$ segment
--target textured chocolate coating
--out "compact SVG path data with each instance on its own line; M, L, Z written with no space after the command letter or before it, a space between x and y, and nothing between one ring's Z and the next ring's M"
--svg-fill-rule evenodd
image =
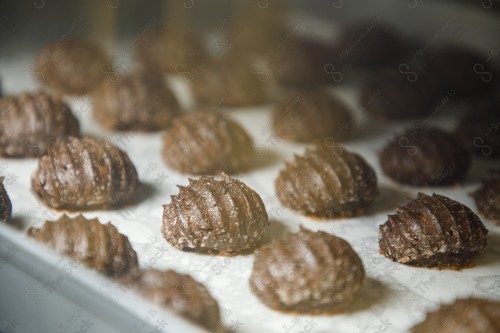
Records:
M48 45L42 50L35 63L35 73L37 81L44 85L64 94L73 95L83 95L89 93L96 87L99 82L105 78L106 74L112 71L109 60L104 52L100 47L89 40L79 39L63 39Z
M271 308L282 311L291 311L299 313L327 313L342 310L348 305L356 292L360 289L365 277L362 261L346 240L321 231L313 232L302 228L298 233L292 234L285 240L275 240L269 245L262 248L257 252L249 282L252 291L263 303Z
M269 95L270 82L263 77L260 78L257 72L253 73L251 66L258 66L254 69L263 68L251 57L243 57L240 55L227 55L224 57L216 60L208 65L194 72L191 84L193 94L197 102L202 105L206 105L218 107L232 107L256 105L262 104L268 101L270 97Z
M454 136L443 130L436 128L423 128L417 129L411 128L402 133L397 135L380 151L379 156L381 166L386 175L397 182L417 186L431 186L452 184L463 180L470 166L470 153L464 145Z
M180 113L180 109L176 99L172 91L164 84L162 76L152 72L141 71L120 76L118 80L114 82L109 80L104 81L96 91L93 97L94 105L93 110L94 118L105 127L110 130L121 131L155 131L167 128L170 124L173 118Z
M275 187L277 195L282 204L290 208L311 216L333 218L351 216L359 212L373 201L378 193L376 175L374 170L360 155L351 152L340 145L332 148L317 145L312 148L308 148L302 156L295 156L294 161L286 164L285 168L281 170L275 182Z
M435 194L430 196L419 192L417 199L410 199L405 206L399 207L394 215L389 215L387 221L379 227L379 243L380 253L392 260L400 263L417 266L443 268L463 268L485 248L487 240L487 230L483 225L479 217L463 204L443 196Z
M0 222L4 222L8 221L11 217L12 213L12 205L9 197L3 185L4 177L0 177Z
M222 327L218 304L204 285L198 282L189 275L181 274L171 270L161 271L153 269L138 271L125 277L121 282L126 285L136 290L146 298L158 305L165 307L176 313L213 332L220 332Z
M25 93L15 96L11 96L0 99L0 116L2 120L0 123L0 156L13 157L37 157L45 154L51 144L67 136L79 136L80 133L78 121L72 113L68 105L59 98L40 91L33 93Z
M428 313L426 319L422 322L414 326L410 332L414 333L495 333L500 332L500 303L493 301L474 298L458 299L451 304L447 304L441 305L439 309Z
M342 102L330 95L327 91L321 90L315 90L305 93L299 96L295 96L278 105L274 108L273 119L273 128L277 136L291 141L306 142L322 141L326 138L330 138L336 141L345 139L348 135L353 126L352 122L352 118L348 109Z
M337 61L357 66L366 67L373 67L393 63L400 59L405 48L404 44L399 36L391 30L393 29L381 23L367 22L362 22L348 27L343 30L338 45L341 57Z
M82 138L69 137L51 146L47 155L41 157L38 162L38 169L32 174L31 184L32 190L39 200L49 207L60 210L78 211L95 209L114 208L124 205L131 199L139 185L137 171L126 153L108 142L87 136Z
M126 236L120 233L111 223L101 224L98 219L87 219L81 215L73 218L64 215L56 221L45 221L44 225L40 228L31 227L27 230L27 234L38 241L45 244L58 253L69 257L83 264L88 267L106 275L115 278L123 276L133 271L138 269L138 262L137 255Z
M473 108L464 116L460 120L457 130L456 129L457 136L461 137L467 147L471 147L474 153L480 157L489 158L495 158L500 156L500 102L499 104L487 105L488 106L483 105Z
M289 33L290 38L287 37L285 42L280 42L278 47L275 46L270 53L266 54L269 68L277 82L282 85L302 86L323 84L340 82L343 78L336 73L343 73L345 69L335 62L336 52L331 46L320 41L309 38L293 37L294 33ZM333 70L336 74L332 77L332 64L334 65Z
M200 54L201 44L186 30L162 27L154 27L145 32L136 40L135 49L135 56L144 68L159 69L164 72L175 74L182 74L188 71L200 61Z
M377 71L368 82L363 87L360 95L361 99L361 106L369 113L379 117L394 119L406 119L426 116L434 112L434 104L441 88L435 80L431 79L429 75L421 73L416 77L405 75L396 69L390 68L385 68ZM411 81L416 79L413 83Z
M191 250L228 255L236 254L253 247L262 236L269 226L268 217L264 204L258 194L240 181L232 178L223 173L220 180L205 176L195 180L189 179L189 186L178 186L180 190L178 195L172 195L170 203L164 206L162 233L164 238L173 246L182 250Z
M488 219L493 223L500 224L500 168L495 170L491 170L487 178L483 180L482 185L479 189L472 193L472 195L480 212Z
M241 171L248 167L254 156L252 141L244 129L238 124L219 112L199 112L189 114L174 120L172 127L168 130L164 137L163 156L165 163L172 168L184 173L197 174L216 174L223 172L230 174Z

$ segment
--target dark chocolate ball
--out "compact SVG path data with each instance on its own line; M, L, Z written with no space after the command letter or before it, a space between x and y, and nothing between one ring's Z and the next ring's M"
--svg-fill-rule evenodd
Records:
M302 142L309 142L322 141L327 138L337 141L341 141L347 137L354 126L350 112L346 105L332 96L326 91L319 89L311 91L307 91L296 96L290 98L276 106L273 113L273 128L277 136L291 141Z
M360 155L349 151L343 146L328 147L324 145L317 145L307 149L303 155L295 157L294 161L287 163L284 169L280 171L275 183L275 187L277 195L282 204L292 209L313 217L333 218L351 216L360 212L374 200L378 192L377 187L377 177L372 167Z
M64 215L56 221L45 221L44 225L40 228L30 227L27 231L28 236L33 238L40 242L45 244L58 253L69 257L77 261L110 277L118 278L130 273L138 269L138 264L137 255L126 236L120 233L111 223L101 224L98 219L87 219L81 215L71 218Z
M403 207L399 207L394 215L389 215L387 221L379 227L379 243L380 253L392 260L403 264L433 268L454 268L458 269L466 267L468 263L482 251L486 245L488 232L477 215L470 209L464 205L447 197L435 194L430 196L419 192L417 199L411 199Z
M125 152L106 141L86 136L81 138L69 137L56 143L49 148L48 154L39 158L38 167L33 174L31 180L31 185L33 192L39 200L49 207L60 210L78 211L121 207L131 201L139 185L138 175L135 167Z
M112 70L110 63L111 63L104 51L96 44L89 40L81 39L73 39L65 38L54 43L47 45L41 52L36 61L34 72L38 81L42 84L64 94L73 95L84 95L90 93Z
M94 105L92 110L95 119L107 129L117 131L145 131L145 132L162 130L168 127L171 123L172 119L180 114L180 107L172 91L168 88L163 80L163 76L150 71L140 71L138 72L122 75L115 81L105 80L96 91L93 96Z
M335 63L335 50L329 45L321 41L310 38L301 38L292 35L269 52L266 57L266 61L267 67L272 74L274 78L280 85L291 86L306 86L341 82L343 78L344 67Z
M33 93L23 93L19 95L14 95L0 99L0 116L2 120L0 123L0 156L13 157L38 157L47 153L48 147L53 143L63 139L68 136L79 136L80 132L79 123L71 111L68 105L60 98L49 94L45 92L40 91Z
M172 168L184 173L197 174L217 174L221 172L230 173L239 172L248 168L254 157L254 151L251 138L240 125L221 112L195 112L176 119L171 127L164 136L163 151L163 157L166 164Z
M439 89L429 75L425 73L406 74L394 68L385 68L377 71L362 88L360 98L361 106L366 112L379 117L393 119L404 119L424 117L434 112L434 105L437 99Z
M178 249L214 253L214 254L233 255L255 247L256 243L262 236L269 226L268 217L264 204L258 194L240 181L230 177L223 173L220 179L204 176L196 180L189 179L189 186L179 186L179 194L171 197L171 203L164 205L162 233L167 242Z
M436 128L419 128L415 127L409 129L402 133L398 134L388 143L383 148L379 154L380 163L383 170L388 177L400 183L418 186L427 186L446 185L456 183L463 180L470 166L470 152L455 136L443 130Z
M405 46L401 38L393 31L392 27L386 25L381 22L367 22L369 21L353 25L343 29L338 46L342 56L342 62L344 63L362 67L370 67L379 66L395 62L401 58L402 54L405 50Z
M258 297L260 301L271 308L282 311L292 311L298 313L311 313L318 314L335 312L345 309L364 282L365 272L360 258L347 241L322 231L314 232L302 228L298 233L292 234L285 240L275 240L270 244L258 250L249 282L253 294Z
M145 269L147 270L136 271L128 275L120 281L124 285L133 289L151 301L176 313L213 332L222 332L222 326L219 308L217 301L213 298L208 289L202 284L186 274L181 274L171 270L162 271L154 269Z
M243 56L239 54L226 54L222 58L218 58L204 66L201 66L192 72L192 77L189 77L193 95L198 104L215 108L222 107L240 107L265 104L271 97L272 84L269 74L264 72L264 67L258 60L251 56Z

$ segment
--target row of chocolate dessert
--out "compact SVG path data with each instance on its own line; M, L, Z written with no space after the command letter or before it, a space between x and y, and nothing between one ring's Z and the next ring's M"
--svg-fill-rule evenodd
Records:
M275 240L257 251L253 269L249 282L252 293L268 306L274 309L308 314L340 312L346 309L366 277L361 259L345 240L324 232L313 232L302 228L298 233L289 235L286 240ZM89 220L80 215L74 218L63 215L58 221L45 223L41 229L29 228L28 235L64 254L136 290L155 302L176 312L213 331L221 330L218 305L206 288L188 276L171 271L160 271L153 269L139 270L137 256L126 236L120 234L112 224L102 224L96 219ZM173 232L173 245L181 248L227 254L248 249L259 237L268 225L265 209L258 195L239 181L224 176L220 182L208 176L193 182L166 206L163 232L166 239ZM420 195L400 209L380 229L380 249L383 254L402 263L434 267L452 266L461 267L480 251L486 243L486 230L479 219L466 207L446 197ZM499 323L489 315L499 312L500 303L472 299L445 306L429 316L425 322L414 327L416 332L435 327L442 316L463 312L473 311L482 317L450 318L447 326L451 331L464 322L474 327L476 319L494 332ZM3 186L0 192L2 218L7 218L11 210L10 202ZM236 219L231 218L231 212L251 203L255 205L254 210L248 209ZM229 193L230 200L215 194L207 198L199 195L207 191L214 193ZM218 206L215 212L204 209L210 203ZM251 225L241 226L247 218ZM411 244L416 241L421 245L416 248ZM413 228L414 234L408 234Z
M139 186L137 172L124 152L104 141L88 137L76 138L74 123L67 120L36 124L36 107L58 109L47 102L28 101L27 120L18 123L6 140L8 151L22 156L27 142L34 142L35 156L43 155L32 180L32 188L48 207L76 211L125 205ZM302 230L287 240L277 242L258 250L250 282L251 290L264 303L279 310L318 313L336 311L345 307L363 282L364 272L361 260L345 241L331 235ZM63 41L47 48L37 62L43 84L70 94L79 94L94 90L95 119L111 130L157 130L165 128L179 112L177 104L153 70L119 77L115 82L106 78L102 66L109 61L95 61L97 52L89 46L90 55L73 42ZM257 194L239 181L223 175L221 180L204 176L181 188L164 210L162 233L167 241L177 248L223 254L235 254L252 249L269 225L264 205ZM380 229L380 252L392 260L408 264L431 267L463 267L486 246L486 231L479 218L466 207L450 199L436 195L430 197L422 194L395 213ZM318 145L285 167L276 181L276 192L284 205L310 215L330 218L358 214L376 198L377 183L374 171L362 157L339 146ZM220 114L192 114L175 121L165 136L164 157L169 166L182 172L196 174L215 174L221 171L238 172L249 166L252 152L251 141L241 127ZM406 133L396 138L399 145L388 145L381 154L381 163L385 172L397 181L418 185L430 185L452 183L463 179L468 163L467 153L439 130L419 129L418 134ZM349 132L350 117L344 106L321 91L277 107L273 124L276 134L292 140L309 142L332 137L337 141ZM196 68L199 79L193 81L193 91L199 101L220 106L253 104L265 101L269 88L256 82L250 66L256 63L235 59ZM85 230L99 245L105 239L120 239L109 243L108 250L86 263L109 275L109 266L118 272L134 261L131 247L125 246L122 239L110 230L107 235L93 222L74 221L63 217L60 224L46 224L48 231L30 229L29 234L50 244L60 234L69 235L67 243L72 243L71 229ZM410 115L428 115L431 108L416 103L424 96L438 96L437 92L427 95L419 92L412 105L411 94L418 90L397 78L391 83L389 74L380 74L382 82L375 91L381 102L369 102L365 110L396 117L415 106ZM143 292L155 298L161 291L160 302L182 304L171 295L175 278L163 272L148 271L134 274L125 274L128 279L137 282ZM497 182L489 181L479 197L488 211L495 211ZM294 76L298 71L283 66L296 55L289 51L283 53L275 68L285 69L282 73ZM211 307L200 306L201 312L211 317L204 322L216 323L213 300L209 297ZM25 136L20 128L28 122L43 131ZM117 264L111 259L115 246L126 257ZM86 73L69 78L66 73L86 67ZM324 67L313 63L319 70L301 72L325 75ZM11 100L9 109L17 110L22 103ZM67 126L59 136L56 125L61 123ZM389 95L393 93L404 101L399 104ZM293 68L304 69L309 60ZM174 63L173 70L180 75L177 65L186 63ZM9 141L21 132L21 140ZM187 140L188 145L179 144L179 138ZM70 255L71 249L63 248L61 252ZM318 281L316 276L325 276L324 281ZM14 148L20 141L23 149ZM439 150L444 145L452 150ZM39 140L45 136L58 138ZM198 317L184 313L196 321ZM47 144L40 149L39 142Z
M60 99L43 92L24 94L2 98L0 104L4 117L1 124L0 151L1 156L34 156L41 155L39 169L33 177L33 190L51 207L65 209L72 205L74 200L84 200L88 208L104 206L124 200L136 190L137 174L126 154L118 153L118 149L108 144L98 144L95 139L85 137L81 140L73 139L80 135L78 122L67 105ZM335 138L345 134L334 135L340 131L348 132L351 121L345 107L329 97L325 90L297 96L291 105L277 107L279 115L274 120L277 135L293 140L311 142L324 140L324 154L312 154L308 151L287 165L276 180L276 193L285 205L308 214L317 216L332 217L350 213L360 207L332 209L342 203L360 206L373 200L375 194L374 185L376 181L374 172L360 156L342 158L343 147L337 144ZM167 165L183 173L200 174L235 173L249 169L255 153L251 138L235 121L229 119L225 114L216 112L196 112L177 118L164 137L163 157ZM470 165L470 152L454 135L437 128L415 126L398 135L380 151L380 163L387 176L403 184L430 186L453 184L463 180ZM486 205L484 201L492 201L483 194L497 190L497 182L485 180L482 193L474 196L481 211L495 222L498 217L498 204ZM56 190L61 181L60 172L73 175L74 181L62 194ZM101 188L96 192L87 183L95 183L99 178L109 178L107 187ZM324 190L297 191L296 187L286 185L293 180L301 188L322 186ZM98 168L93 161L101 157L107 169ZM308 178L320 176L321 182L310 182ZM359 191L360 198L347 198L346 194L352 196ZM343 188L343 183L351 183L351 189ZM334 168L329 172L319 172L330 166ZM110 202L103 201L107 195L113 197ZM87 163L91 166L92 171L86 171ZM489 178L495 179L495 170ZM346 171L339 170L341 164ZM337 199L340 203L332 204Z

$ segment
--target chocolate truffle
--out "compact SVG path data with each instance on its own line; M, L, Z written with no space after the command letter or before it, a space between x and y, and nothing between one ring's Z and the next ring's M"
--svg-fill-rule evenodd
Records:
M184 173L197 174L216 174L220 172L232 173L241 171L248 167L252 160L254 155L252 140L241 126L227 117L224 113L214 112L197 112L175 119L172 126L167 132L164 138L163 157L166 164L172 168Z
M171 270L161 271L154 269L147 269L130 274L120 281L125 285L135 290L151 301L176 313L213 332L220 332L222 327L218 304L204 285L198 282L189 275L181 274Z
M0 176L0 222L4 222L8 221L11 217L12 213L12 207L10 199L5 189L3 183L4 179L5 178Z
M362 261L346 240L321 231L315 232L302 228L298 233L292 234L285 240L274 240L271 244L259 249L256 255L251 276L249 281L251 290L265 305L276 310L310 314L318 314L336 312L345 308L350 302L363 283L365 276Z
M79 136L80 133L78 121L72 113L69 107L58 97L40 91L33 93L25 93L15 96L11 96L0 99L0 116L2 120L0 123L0 156L13 157L37 157L46 153L51 144L67 136Z
M443 49L437 49L429 51L429 70L433 72L443 83L445 89L451 89L455 90L457 95L462 97L478 95L489 91L495 87L498 80L498 73L488 64L486 60L471 49L464 48L456 45L450 45Z
M436 83L427 74L413 75L405 74L393 68L384 68L376 71L369 81L362 88L360 96L362 109L373 115L384 118L395 119L406 119L427 116L435 111L434 105L437 99L439 89Z
M77 211L112 208L122 206L130 201L139 185L137 172L128 155L117 147L104 140L86 136L82 138L69 137L56 143L49 148L48 154L39 158L37 170L32 175L31 184L32 190L39 200L49 207L59 210Z
M371 22L364 22L349 26L343 29L337 46L340 51L336 58L338 62L363 67L371 67L384 65L394 63L400 59L405 50L405 46L400 37L394 32L392 28L380 22L374 20Z
M93 111L94 117L97 121L109 130L122 131L155 131L167 128L170 124L172 119L180 113L180 109L176 99L172 92L165 84L161 75L154 72L141 71L120 76L115 82L108 80L104 81L96 92L93 97L94 103Z
M443 130L436 128L417 128L415 127L395 136L382 150L379 154L380 163L383 170L388 177L400 183L418 186L426 186L447 185L459 182L463 180L470 166L470 154L467 148L454 136Z
M211 63L194 71L191 86L194 97L200 105L206 105L216 107L233 107L257 105L267 102L270 98L271 81L267 73L263 73L263 68L253 57L243 57L239 55L228 54L219 59L216 59Z
M58 253L69 257L83 264L88 267L113 278L121 277L133 271L138 269L138 261L136 253L132 247L127 237L119 232L111 223L101 224L98 219L87 219L81 215L73 218L64 215L56 221L45 221L44 225L40 228L30 227L27 231L28 236L33 238L40 242L45 244Z
M456 132L457 136L461 137L465 145L472 148L473 152L480 157L491 158L495 158L500 156L500 105L481 105L470 110L461 118Z
M224 255L233 255L254 247L256 243L262 236L269 226L268 217L264 204L258 194L243 183L222 173L220 181L206 175L196 180L189 179L189 186L178 186L180 190L178 195L171 196L171 202L164 207L162 233L164 238L173 246L182 250L191 250Z
M317 145L312 148L308 148L302 156L295 156L294 161L287 163L285 168L281 170L275 182L276 193L282 204L310 216L328 218L348 217L359 213L374 200L378 192L376 175L372 167L360 155L349 151L341 146L330 147Z
M417 199L410 199L404 207L399 207L394 215L389 215L387 221L379 227L379 243L380 253L392 260L403 264L433 268L449 268L460 269L466 267L468 263L482 251L486 245L488 232L477 215L464 205L447 197L435 194L429 196L419 192Z
M267 53L267 67L273 75L274 79L281 85L290 86L306 86L332 83L337 83L343 81L345 66L338 65L335 61L335 55L336 51L328 44L315 39L302 37L293 37L293 33L288 33L282 37L288 36L285 41L280 43Z
M345 139L352 128L352 118L348 109L342 102L330 95L327 91L321 90L314 90L310 92L301 92L300 95L296 95L275 107L273 115L273 128L277 136L292 141L309 143L307 142L322 141L326 138L330 138L336 141Z
M105 53L100 47L89 40L81 39L62 39L45 47L40 54L36 61L35 68L35 73L37 81L46 86L64 94L73 95L83 95L88 93L96 87L98 83L102 80L110 73L115 74L110 66L110 62Z
M135 53L137 60L141 63L143 67L153 69L159 69L164 72L174 74L182 74L191 70L194 65L199 62L201 58L200 51L202 47L198 40L188 31L185 29L162 27L153 27L143 33L137 38L135 46Z
M427 333L431 332L436 333L495 333L500 332L500 303L490 300L483 300L476 298L466 298L457 300L451 304L447 304L441 305L439 309L428 313L426 319L422 322L414 326L411 331L413 333Z
M473 191L472 195L480 212L488 219L493 223L500 224L500 168L495 170L491 170L488 177L482 182L482 186L474 192Z

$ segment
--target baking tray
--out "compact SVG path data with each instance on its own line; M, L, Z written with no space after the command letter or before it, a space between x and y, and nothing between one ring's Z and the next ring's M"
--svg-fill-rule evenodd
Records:
M362 258L368 277L365 284L346 313L330 316L308 316L284 314L268 309L251 294L248 283L253 261L253 255L224 257L182 252L169 246L161 237L160 230L163 205L169 202L170 195L178 193L177 185L187 185L189 177L168 169L161 160L161 134L122 133L109 135L92 120L90 99L86 98L68 100L79 119L84 133L109 136L110 140L125 150L136 166L141 180L150 190L148 196L138 205L121 210L88 212L83 215L89 218L97 217L103 222L111 221L121 232L128 236L139 257L141 267L170 268L189 274L207 286L220 305L224 324L231 332L403 332L424 317L425 312L443 302L450 302L459 297L473 296L500 300L500 228L483 219L489 231L487 248L476 261L476 267L460 271L418 269L391 262L378 253L378 227L394 209L419 192L444 194L475 209L475 205L468 194L479 186L479 179L493 163L476 158L468 177L461 186L429 188L420 188L401 186L384 177L378 163L377 152L394 133L408 126L397 122L367 119L359 106L357 86L333 86L331 91L353 108L357 128L351 139L345 143L348 148L361 154L376 169L379 180L380 195L363 216L320 223L297 214L281 206L274 192L274 181L284 162L293 158L293 154L303 152L305 145L287 143L273 136L269 123L272 106L224 110L244 126L252 136L259 151L254 171L236 176L261 195L269 214L271 226L261 243L265 244L273 237L284 238L287 231L297 231L300 225L313 230L323 230L348 240ZM30 192L30 176L36 167L36 159L0 159L0 173L6 177L5 185L13 203L13 226L0 225L1 286L0 291L0 330L4 332L60 332L80 329L86 319L92 324L82 328L88 332L152 332L163 319L167 324L160 329L167 332L197 332L202 330L169 313L158 309L103 277L83 267L76 266L26 237L21 230L29 226L41 226L44 220L55 220L59 215L40 204ZM6 91L12 93L38 88L32 68L33 55L22 55L13 59L2 59L0 70ZM452 128L455 123L450 114L463 111L464 105L449 102L433 116L420 122ZM192 105L187 85L180 77L169 79L184 106ZM500 23L485 19L486 24L476 30L500 31ZM482 52L487 52L496 41L483 34ZM45 286L48 272L50 278L62 276L63 280L52 287ZM469 20L465 12L456 12L462 22L475 22L479 19L473 15ZM444 21L434 18L434 28L439 30Z

